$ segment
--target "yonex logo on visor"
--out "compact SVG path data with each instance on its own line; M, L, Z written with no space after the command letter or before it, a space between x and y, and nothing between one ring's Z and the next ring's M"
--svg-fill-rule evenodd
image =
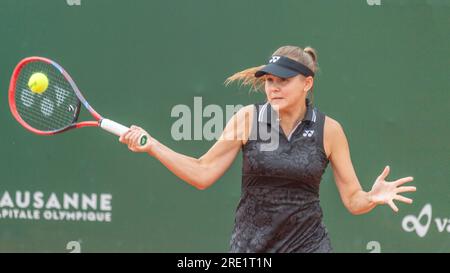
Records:
M269 61L269 63L273 63L277 62L280 58L280 56L272 56L272 57Z
M255 77L260 77L266 74L271 74L283 78L289 78L301 74L305 76L305 77L310 76L314 77L314 72L309 68L303 64L287 57L274 55L270 57L266 66L265 66L260 70L255 73Z

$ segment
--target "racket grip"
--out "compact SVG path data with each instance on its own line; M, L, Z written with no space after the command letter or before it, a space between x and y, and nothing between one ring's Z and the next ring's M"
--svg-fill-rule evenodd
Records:
M103 129L115 135L120 137L121 136L129 130L129 128L125 126L111 120L107 119L103 119L99 121L99 126ZM147 142L147 137L144 133L139 139L140 146L144 146Z

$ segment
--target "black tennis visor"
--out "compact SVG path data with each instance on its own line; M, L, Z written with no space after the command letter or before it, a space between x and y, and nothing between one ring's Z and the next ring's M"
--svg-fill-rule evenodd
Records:
M289 78L301 74L305 76L305 77L310 76L314 77L314 72L306 66L302 64L287 57L281 56L272 56L269 60L267 65L266 65L260 70L255 73L255 77L260 77L266 74L271 74L277 76L281 78Z

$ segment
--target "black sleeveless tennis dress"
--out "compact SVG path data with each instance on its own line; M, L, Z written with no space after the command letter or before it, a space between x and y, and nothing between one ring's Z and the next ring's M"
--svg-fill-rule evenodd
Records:
M261 104L255 104L255 111L254 120L249 140L242 148L243 152L242 185L241 197L236 210L235 223L230 242L230 252L332 252L331 244L322 219L323 215L319 202L319 187L322 176L329 162L326 156L323 146L323 132L325 116L306 99L307 110L304 119L294 128L288 137L284 134L276 121L278 116L276 112L269 103ZM271 149L269 143L274 141L267 138L262 132L270 132L278 137L278 145Z

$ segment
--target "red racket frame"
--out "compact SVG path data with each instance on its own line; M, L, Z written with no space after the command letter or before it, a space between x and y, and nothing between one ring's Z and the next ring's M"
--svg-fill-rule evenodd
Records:
M23 127L32 132L39 135L52 135L60 133L66 131L70 129L86 127L99 127L102 119L102 116L95 111L88 103L76 85L74 81L71 77L60 65L53 61L49 59L41 57L29 57L20 61L15 68L12 75L10 82L8 99L11 112L14 117ZM51 65L55 67L63 76L69 83L75 92L77 97L80 101L91 114L94 117L95 121L89 121L75 122L77 121L80 109L77 109L78 112L75 119L73 124L61 129L52 131L42 131L30 126L27 122L22 119L17 110L15 98L15 93L18 79L22 69L30 62L43 62Z

